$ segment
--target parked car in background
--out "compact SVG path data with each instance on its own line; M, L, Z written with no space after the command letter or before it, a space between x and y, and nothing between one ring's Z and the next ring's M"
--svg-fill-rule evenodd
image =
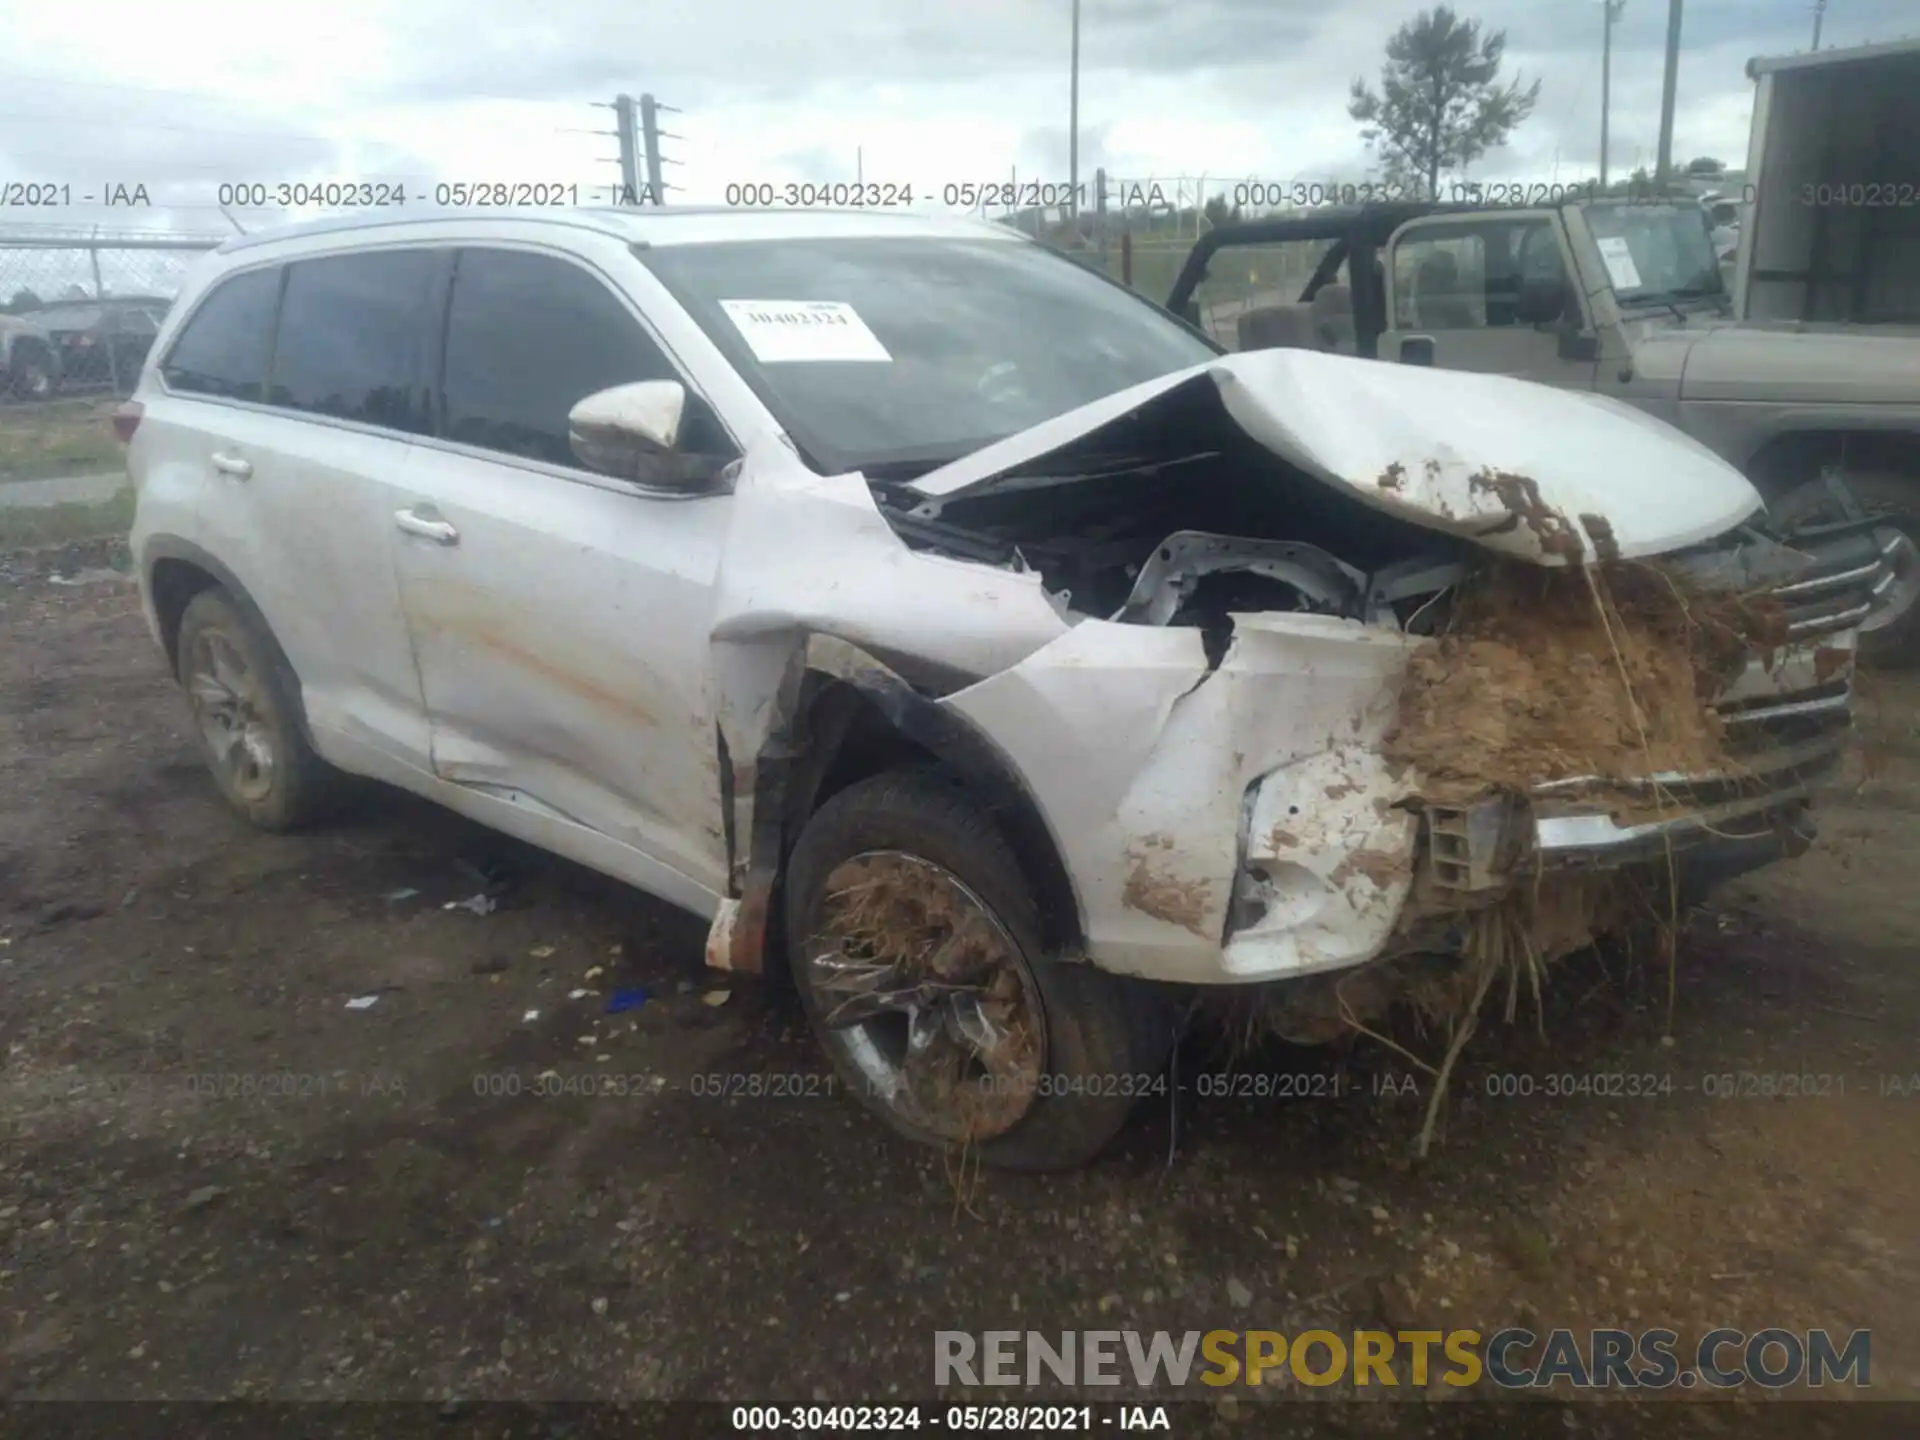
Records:
M20 316L0 315L0 397L39 398L52 393L57 383L58 369L57 360L47 332L33 320Z
M29 312L28 318L48 335L57 360L56 383L60 389L72 390L106 386L131 389L171 302L157 297L114 297L102 300L58 301Z
M1406 365L1506 375L1616 399L1676 426L1740 469L1761 490L1777 538L1816 539L1850 529L1869 531L1888 563L1861 628L1863 657L1878 665L1920 665L1920 325L1854 324L1833 320L1736 318L1712 232L1713 211L1692 196L1571 198L1538 207L1408 204L1324 209L1215 226L1195 243L1168 298L1168 308L1247 350L1281 347L1331 350ZM1241 255L1309 241L1326 245L1302 289L1212 304L1211 274L1233 279Z

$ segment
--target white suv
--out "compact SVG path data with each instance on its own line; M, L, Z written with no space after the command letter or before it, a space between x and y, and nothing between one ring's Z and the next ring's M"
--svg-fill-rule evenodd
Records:
M254 823L280 830L321 813L339 770L390 782L711 918L708 964L745 972L785 963L832 1060L862 1101L906 1134L1015 1166L1067 1166L1093 1155L1161 1078L1183 996L1237 989L1328 1004L1314 987L1434 946L1432 919L1562 869L1624 867L1679 848L1754 864L1803 831L1807 784L1838 747L1859 566L1825 563L1794 636L1825 658L1789 653L1734 687L1756 783L1711 792L1672 774L1648 780L1676 801L1649 822L1544 774L1539 795L1440 805L1383 752L1400 685L1448 590L1495 554L1531 564L1664 553L1726 535L1760 504L1739 474L1671 429L1618 406L1521 382L1296 351L1233 355L1105 277L996 225L906 215L668 211L543 212L326 222L232 241L204 264L172 310L122 420L139 501L132 540L151 628L185 690L219 788Z

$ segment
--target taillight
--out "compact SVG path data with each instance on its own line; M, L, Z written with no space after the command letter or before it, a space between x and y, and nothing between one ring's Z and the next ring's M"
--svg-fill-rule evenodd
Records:
M131 442L143 414L143 405L136 401L126 401L116 408L112 416L112 426L117 439L123 444Z

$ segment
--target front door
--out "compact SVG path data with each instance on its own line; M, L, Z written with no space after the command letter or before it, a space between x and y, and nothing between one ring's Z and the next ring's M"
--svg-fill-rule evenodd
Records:
M1596 361L1562 356L1562 331L1584 327L1584 299L1568 278L1574 274L1557 214L1550 211L1517 211L1501 214L1417 219L1401 227L1390 240L1387 253L1388 325L1378 351L1380 359L1509 376L1570 388L1591 389L1596 381ZM1544 286L1562 280L1568 311L1556 320L1536 323L1522 315L1522 281Z
M717 894L727 887L708 639L713 589L731 499L725 496L652 493L584 470L569 449L567 415L577 400L611 386L645 379L682 379L628 302L598 275L566 257L531 249L461 249L451 281L437 437L413 450L390 532L431 729L432 765L438 776L629 844Z

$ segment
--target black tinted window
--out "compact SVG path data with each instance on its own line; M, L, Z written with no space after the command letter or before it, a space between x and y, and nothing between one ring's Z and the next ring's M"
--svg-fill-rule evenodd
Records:
M274 350L270 404L415 432L423 429L419 375L422 308L435 262L431 252L414 250L365 253L296 262L290 266Z
M569 447L567 417L575 402L597 391L633 381L678 378L670 361L604 284L577 266L555 258L521 252L477 249L461 251L453 283L446 335L444 433L448 439L563 465L578 465Z
M277 267L240 274L218 285L194 314L170 352L161 370L169 385L180 391L253 401L261 398L280 274Z

